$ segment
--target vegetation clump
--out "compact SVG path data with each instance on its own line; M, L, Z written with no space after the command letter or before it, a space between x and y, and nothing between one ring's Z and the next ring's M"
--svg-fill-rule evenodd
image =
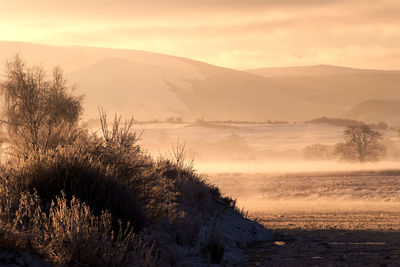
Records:
M197 255L211 246L212 252L216 243L212 239L199 244L202 239L201 223L207 213L212 217L217 210L230 210L237 213L234 200L222 197L217 188L208 184L189 166L184 164L184 151L180 145L171 153L176 159L166 158L155 160L141 151L137 143L139 137L131 131L133 120L123 122L116 116L110 125L104 112L100 110L102 133L90 133L78 123L81 110L81 98L70 95L60 71L56 69L52 80L48 79L41 68L26 68L18 56L7 64L8 73L7 80L0 85L6 99L3 125L7 127L5 144L8 148L8 153L2 155L4 160L0 168L0 248L13 244L15 248L29 251L38 255L48 262L54 264L100 266L125 266L130 265L145 266L176 265L191 247L191 255ZM218 240L218 253L212 257L213 264L222 260L224 245Z

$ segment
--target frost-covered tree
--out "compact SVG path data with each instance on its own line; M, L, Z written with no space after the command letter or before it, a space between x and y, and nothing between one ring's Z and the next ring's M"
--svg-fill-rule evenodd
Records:
M371 161L377 161L383 158L386 153L386 149L382 142L382 134L377 131L371 130L369 126L365 125L359 125L357 126L348 126L344 131L344 135L345 143L340 143L336 145L335 149L335 153L342 159L350 161L366 162Z
M1 123L6 126L7 132L7 138L12 147L17 150L29 152L50 149L68 140L77 132L72 129L76 126L82 110L81 102L82 97L73 96L67 85L63 75L63 71L58 67L54 67L51 79L48 77L43 67L34 66L32 67L27 67L18 54L6 62L6 80L0 83L1 93L3 97L4 105Z

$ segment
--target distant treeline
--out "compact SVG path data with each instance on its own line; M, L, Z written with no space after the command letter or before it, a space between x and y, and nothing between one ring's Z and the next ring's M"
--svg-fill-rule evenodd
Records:
M149 120L133 120L133 123L136 124L147 124L166 123L187 123L180 117L169 117L164 120L155 119ZM98 119L91 119L87 121L87 125L90 127L100 126L100 120Z
M250 121L232 120L212 120L196 119L195 122L197 124L219 123L240 124L288 124L291 122L287 121L281 121L277 120L271 121L272 120L262 121Z
M335 118L321 117L308 121L306 121L306 123L325 124L344 127L352 126L356 126L367 125L372 129L383 130L387 130L389 126L388 125L387 123L383 122L379 122L375 124L368 124L361 121L347 119Z
M273 120L261 121L255 121L229 120L206 120L202 118L198 118L193 121L185 121L183 118L179 117L169 117L163 120L156 119L148 120L141 120L143 121L136 120L132 121L136 124L165 123L189 123L198 125L221 124L290 124L290 122L288 121ZM91 119L86 123L91 127L98 126L101 124L100 123L99 119Z

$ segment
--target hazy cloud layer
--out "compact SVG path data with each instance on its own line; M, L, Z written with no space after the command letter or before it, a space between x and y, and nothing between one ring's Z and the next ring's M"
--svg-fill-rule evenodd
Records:
M274 0L204 0L200 1L176 0L171 1L159 0L144 1L112 0L66 0L12 1L0 0L0 39L64 45L75 44L138 49L178 55L197 59L224 66L236 68L247 68L271 66L321 64L334 64L370 68L391 68L400 69L400 4L398 0Z

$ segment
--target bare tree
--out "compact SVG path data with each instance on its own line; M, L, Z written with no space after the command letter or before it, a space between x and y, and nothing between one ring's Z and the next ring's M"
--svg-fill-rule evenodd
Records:
M358 126L348 126L344 131L345 143L340 143L336 145L335 149L335 153L341 158L345 160L352 161L364 162L373 161L377 161L385 157L386 152L386 148L382 143L382 134L377 131L371 130L369 126L365 125L360 125Z
M302 152L303 152L303 156L308 160L332 160L334 157L334 148L331 146L324 145L320 144L314 144L305 147Z
M6 80L0 84L1 92L4 99L4 103L2 124L6 126L8 137L11 145L20 151L25 150L28 152L33 151L45 150L56 146L73 135L74 131L72 130L76 125L82 110L81 103L82 97L78 97L72 96L68 89L61 69L57 67L54 68L52 78L48 78L43 68L37 66L27 67L18 54L6 62Z

